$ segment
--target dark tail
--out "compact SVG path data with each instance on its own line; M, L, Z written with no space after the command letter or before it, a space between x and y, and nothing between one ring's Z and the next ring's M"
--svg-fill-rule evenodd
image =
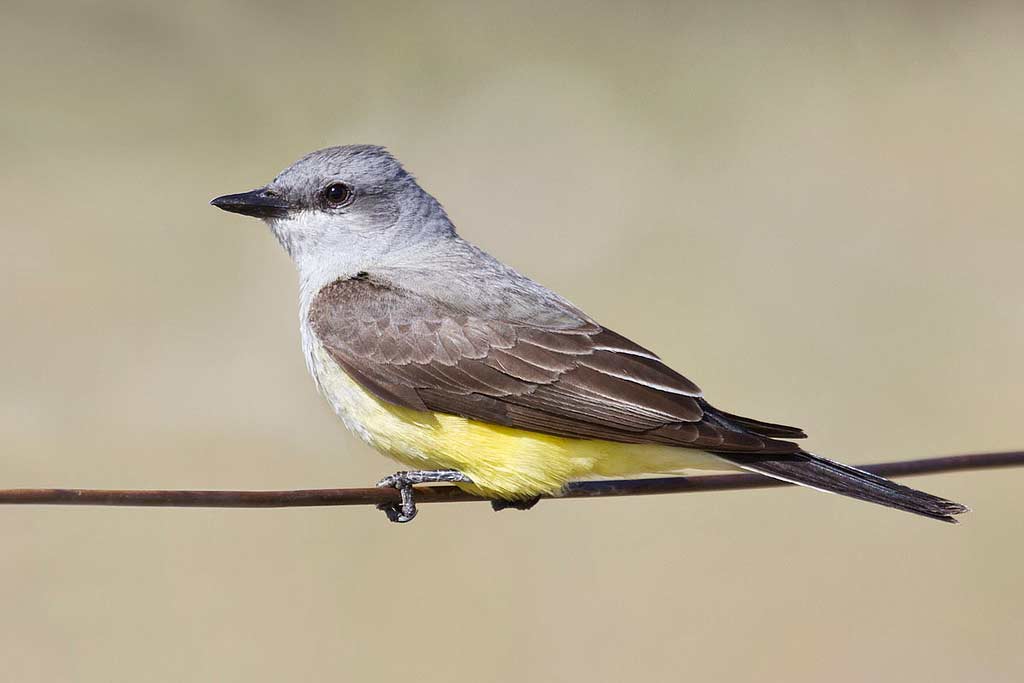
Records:
M966 506L898 484L868 472L801 451L793 454L770 456L757 456L734 453L716 453L721 457L744 469L796 484L902 510L945 522L956 523L955 515L970 511Z

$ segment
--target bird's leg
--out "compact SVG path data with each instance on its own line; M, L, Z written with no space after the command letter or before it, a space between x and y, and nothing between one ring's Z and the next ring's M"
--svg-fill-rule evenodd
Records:
M377 505L378 509L383 510L390 521L398 523L410 522L418 514L413 495L413 486L417 484L442 482L453 483L473 483L468 476L457 470L420 470L398 472L388 476L377 483L377 487L394 488L400 492L401 498L400 504L388 503Z
M491 500L491 506L494 511L500 511L506 509L528 510L535 506L541 500L540 495L526 499L513 500L499 499Z

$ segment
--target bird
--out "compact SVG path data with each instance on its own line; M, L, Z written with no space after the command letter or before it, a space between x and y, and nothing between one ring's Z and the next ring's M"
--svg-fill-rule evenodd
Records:
M558 495L570 482L592 478L678 473L695 469L750 472L951 523L967 507L809 452L794 442L807 436L801 428L731 414L712 405L699 387L645 347L603 325L558 294L522 274L460 237L444 208L391 153L379 145L329 146L301 157L262 188L213 198L213 207L263 220L294 263L298 273L301 342L306 364L318 388L350 431L374 448L409 468L382 479L378 485L398 489L401 501L380 506L392 522L408 522L416 516L414 485L444 481L491 500L494 508L530 509L542 495Z

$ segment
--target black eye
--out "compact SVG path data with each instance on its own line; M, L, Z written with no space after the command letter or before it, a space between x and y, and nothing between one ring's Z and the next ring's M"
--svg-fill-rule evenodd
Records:
M338 207L343 205L349 201L352 195L352 189L348 185L341 183L333 183L325 188L322 193L325 203L330 206L334 207Z

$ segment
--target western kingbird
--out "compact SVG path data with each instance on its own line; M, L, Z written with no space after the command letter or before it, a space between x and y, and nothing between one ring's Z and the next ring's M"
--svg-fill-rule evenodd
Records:
M712 407L695 384L667 366L656 354L603 326L557 294L526 277L459 237L441 205L383 148L366 144L326 148L302 157L263 188L213 199L217 208L263 219L297 265L300 281L301 338L306 361L318 387L348 428L376 449L414 470L393 475L379 483L402 491L402 505L383 506L390 519L404 523L416 516L412 484L443 481L494 500L493 507L529 508L543 494L557 494L570 480L675 472L687 469L740 469L949 522L966 507L807 452L790 440L806 437L802 429L734 415Z

